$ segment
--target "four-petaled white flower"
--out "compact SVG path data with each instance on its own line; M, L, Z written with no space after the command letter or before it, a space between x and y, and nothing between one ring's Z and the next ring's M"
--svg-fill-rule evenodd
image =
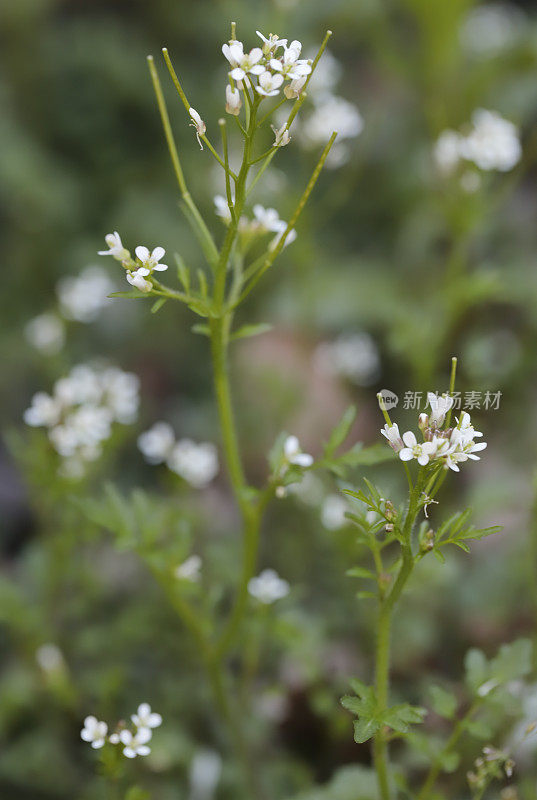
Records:
M259 232L277 232L281 230L282 221L280 219L277 210L273 208L264 208L261 204L256 204L253 208L255 223Z
M386 424L382 430L381 428L381 433L388 441L393 450L398 453L402 450L404 446L403 441L400 434L399 429L397 424L390 425Z
M289 583L285 580L279 577L275 570L271 569L266 569L260 573L260 575L251 579L248 584L248 590L249 594L263 604L271 604L277 600L281 599L289 594L290 588Z
M152 712L150 705L147 703L141 703L137 709L137 713L131 716L131 720L138 729L152 729L158 727L162 724L162 716L156 712Z
M117 260L122 261L130 257L130 253L123 245L119 233L116 231L105 236L105 241L109 248L109 250L98 251L98 255L111 255Z
M309 454L302 452L298 438L293 435L291 435L286 438L284 445L284 456L287 463L306 468L311 467L314 462L313 457Z
M93 716L87 716L84 721L84 727L81 732L81 737L84 741L89 742L94 749L99 749L103 747L105 743L108 727L106 723L98 720Z
M233 88L228 84L225 91L226 97L226 103L225 108L227 113L237 116L240 112L242 105L242 101L240 93L237 88Z
M135 250L136 257L139 259L143 268L148 270L148 274L153 271L165 271L168 269L168 265L160 263L160 259L165 255L165 249L160 246L156 247L150 252L148 248L144 246L137 246Z
M270 67L284 76L293 80L296 80L306 76L311 73L312 69L311 65L308 60L299 58L302 46L299 41L294 40L289 47L285 48L281 60L272 58L270 62Z
M445 394L441 396L428 391L427 396L428 402L431 408L431 413L428 419L429 426L440 428L443 424L447 413L452 407L455 399Z
M150 728L139 728L135 734L128 730L122 730L119 734L119 738L122 744L124 744L123 754L128 758L134 759L137 756L147 756L151 751L147 744L150 740L152 736Z
M436 449L436 443L428 442L418 443L415 435L412 431L407 431L402 438L405 446L399 452L399 456L402 461L408 461L415 458L422 467L428 464Z
M260 75L266 69L259 63L263 57L263 53L260 47L253 48L249 53L244 54L243 44L238 41L234 41L227 45L223 45L223 52L233 68L229 74L235 80L240 82L244 80L248 73L254 75Z
M202 558L198 555L194 554L186 559L186 560L175 569L174 574L178 580L186 580L192 582L198 582L201 577Z
M281 86L284 80L284 76L280 73L273 74L268 71L263 71L259 76L259 84L256 88L256 91L263 96L276 96L279 92Z

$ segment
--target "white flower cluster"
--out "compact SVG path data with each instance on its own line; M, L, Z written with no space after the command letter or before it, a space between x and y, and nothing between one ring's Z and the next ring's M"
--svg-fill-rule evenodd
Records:
M136 420L139 403L139 380L137 376L114 367L97 368L85 363L73 368L69 375L55 382L52 395L40 391L33 396L31 405L24 413L24 422L33 427L47 427L50 441L57 452L63 458L62 473L68 476L77 477L83 475L85 462L94 461L101 455L103 442L111 436L113 422L130 425Z
M254 237L263 236L269 233L275 234L268 248L272 250L276 248L287 227L287 223L279 218L278 210L271 208L265 208L259 204L253 206L254 218L249 220L245 215L241 217L238 224L239 232L245 237ZM215 212L227 226L231 221L231 215L228 204L227 199L221 195L214 196ZM288 234L284 243L284 247L295 241L297 236L295 229L291 229Z
M107 303L107 297L114 290L115 286L105 270L98 266L89 266L76 276L66 276L58 282L56 289L62 315L69 320L85 323L93 322Z
M219 467L216 447L211 443L202 443L198 444L189 439L182 439L177 441L172 427L167 422L157 422L151 428L140 435L138 439L138 446L148 463L155 465L165 463L170 469L196 488L205 488L217 475Z
M289 81L284 90L285 96L289 99L298 97L303 89L312 68L309 60L300 58L302 45L297 39L288 44L288 39L280 39L277 35L271 34L267 37L256 31L262 42L262 47L256 47L245 53L243 42L233 39L222 46L222 51L231 68L229 72L230 82L226 89L226 109L229 114L238 115L242 104L240 91L244 86L253 88L262 97L272 97L278 95L285 81Z
M138 756L147 756L151 751L148 743L152 737L152 730L162 724L162 719L161 715L152 711L150 705L146 703L141 703L138 708L137 713L131 716L133 730L125 728L123 723L119 723L115 732L109 735L107 722L99 721L95 716L89 716L85 718L81 736L82 740L89 742L94 749L101 749L107 741L114 745L121 744L123 748L123 754L128 758L132 759Z
M512 169L520 160L522 152L517 126L503 118L496 112L477 108L472 115L472 124L469 130L464 133L449 129L444 131L436 141L433 151L433 157L439 172L449 176L464 162L472 163L481 170L506 172Z
M289 594L290 588L289 583L285 580L279 577L275 570L271 569L264 569L259 576L250 579L248 586L248 590L249 594L263 604L268 605L273 603L277 600L281 599Z
M104 256L110 255L116 260L120 261L126 270L126 277L128 282L140 291L146 293L152 290L152 282L146 279L156 272L166 271L169 265L159 262L165 254L165 249L159 245L150 252L147 247L140 245L135 248L135 259L132 258L130 253L123 245L118 231L105 235L105 241L110 249L97 252Z
M317 368L323 373L330 376L339 375L360 386L369 386L375 382L379 376L380 368L380 361L378 349L373 338L366 332L351 334L343 334L333 341L320 343L316 349L314 356L314 361Z
M341 72L340 64L329 51L325 50L308 85L308 94L313 102L313 109L302 117L302 121L295 120L294 129L297 133L297 141L305 148L315 148L325 143L335 129L338 133L337 141L333 146L325 165L330 168L338 168L348 161L350 157L349 140L355 138L362 132L364 125L363 119L357 107L346 99L333 93Z
M46 312L33 318L25 325L24 332L25 338L36 350L45 355L56 355L62 348L65 341L65 332L64 323L58 315L50 312Z
M460 41L466 51L477 57L496 56L506 49L514 45L524 32L527 18L524 12L512 3L495 2L477 6L471 9L464 20L460 32Z
M419 426L423 436L423 442L418 442L413 431L408 431L401 436L397 424L387 425L380 432L385 436L393 450L397 453L402 461L417 460L421 467L433 462L441 462L444 466L458 472L459 464L470 460L480 460L476 453L486 449L486 442L474 442L475 439L484 436L481 432L475 430L471 423L470 416L465 410L457 421L457 426L443 429L446 415L453 405L454 399L447 395L439 396L433 393L428 393L428 401L431 408L431 414L421 414L419 418Z

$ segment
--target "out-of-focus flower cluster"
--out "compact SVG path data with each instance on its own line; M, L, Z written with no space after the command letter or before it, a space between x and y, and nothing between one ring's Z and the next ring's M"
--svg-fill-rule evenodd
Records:
M211 443L202 443L198 444L187 438L177 441L172 426L162 421L154 424L151 428L140 435L138 439L138 446L148 463L155 465L165 463L170 469L196 488L205 488L217 475L219 467L216 447Z
M249 220L245 215L240 218L238 228L242 238L243 247L246 248L251 241L258 237L271 233L275 234L268 248L272 251L278 244L287 227L287 223L279 218L278 210L271 208L265 208L259 204L253 206L254 218ZM228 225L231 221L231 214L227 200L221 195L216 195L214 199L216 214ZM296 240L297 233L293 228L286 236L284 247Z
M315 365L322 373L332 376L340 376L359 386L369 386L375 382L379 376L380 368L380 359L378 349L372 337L366 332L351 334L344 334L331 342L321 342L316 349L314 356Z
M33 396L31 405L24 413L24 420L30 427L47 427L49 438L54 448L62 458L61 474L71 477L79 477L84 474L86 462L96 461L102 453L102 443L111 437L113 423L130 424L136 421L139 404L139 380L137 376L115 367L95 367L85 363L73 368L69 374L55 383L51 395L40 391Z
M128 758L132 759L138 756L148 756L151 751L147 743L151 740L153 729L159 727L162 723L161 715L152 711L149 703L141 703L138 708L136 714L131 715L132 726L128 729L123 721L118 724L114 732L108 736L108 726L106 722L100 721L94 716L89 716L85 718L81 736L83 740L91 744L94 749L101 749L107 742L113 745L122 745L124 755Z
M274 603L275 601L283 598L289 594L290 588L289 583L285 580L279 577L275 570L271 569L264 569L259 576L250 579L248 586L248 590L249 594L261 603L267 605Z
M441 134L435 144L433 151L434 162L442 175L451 175L462 166L471 164L483 171L495 171L506 172L511 170L520 160L522 153L518 129L513 123L503 118L496 112L478 108L473 113L471 126L463 132L448 129ZM476 190L480 183L479 174L474 172L465 172L461 177L462 187L468 191Z
M480 460L476 453L486 448L486 442L475 442L475 439L484 436L481 432L475 430L468 413L463 411L455 427L442 428L454 402L453 398L447 395L439 396L433 393L428 393L428 401L431 408L431 414L420 414L419 425L423 438L419 443L414 432L408 431L401 435L397 424L386 424L381 432L402 461L417 460L420 466L425 466L432 462L440 463L454 471L460 471L459 464L470 460Z

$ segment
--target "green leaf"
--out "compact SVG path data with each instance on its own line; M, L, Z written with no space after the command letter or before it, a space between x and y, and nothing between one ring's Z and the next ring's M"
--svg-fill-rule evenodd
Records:
M190 273L186 265L179 254L175 253L175 257L177 268L177 272L178 278L185 291L187 295L190 294Z
M390 708L385 711L382 716L382 723L401 733L406 733L410 725L422 723L428 711L424 708L407 704L401 704Z
M151 313L153 314L158 312L166 302L168 298L163 297L157 300L153 305L151 309Z
M372 571L362 567L355 567L346 571L346 575L350 577L369 579L376 580L376 575Z
M491 526L486 528L478 529L473 525L466 524L471 514L471 509L466 509L465 511L456 513L447 518L440 526L436 534L434 552L439 552L439 548L449 545L453 545L458 547L466 552L470 552L470 548L466 542L472 540L478 540L499 532L502 530L502 526Z
M494 679L503 684L516 679L521 678L529 674L532 668L532 652L533 648L532 643L529 639L518 639L511 643L502 645L497 655L491 662L491 673L490 678Z
M379 721L371 718L362 718L354 722L354 739L356 743L363 743L371 739L380 728L381 724Z
M483 652L476 648L471 648L467 653L465 657L466 682L473 691L477 691L480 686L487 681L489 674L489 666L486 658Z
M455 695L439 686L430 686L429 692L431 697L431 701L433 709L438 715L448 719L453 719L458 705Z
M206 336L210 336L210 326L200 323L192 326L191 331L197 334Z
M356 416L357 411L355 406L353 405L346 409L338 423L332 431L328 441L324 447L324 454L325 458L330 458L341 445L347 437L349 433Z
M474 720L470 719L465 722L464 726L468 733L475 738L482 740L486 740L490 738L492 734L492 730L490 726L482 720Z
M273 326L267 323L259 323L257 324L247 324L239 328L231 334L230 339L232 341L251 337L265 333L271 330Z
M115 292L110 293L107 297L112 298L140 299L146 299L152 296L152 292L145 293L138 290L129 290L125 291L121 291Z

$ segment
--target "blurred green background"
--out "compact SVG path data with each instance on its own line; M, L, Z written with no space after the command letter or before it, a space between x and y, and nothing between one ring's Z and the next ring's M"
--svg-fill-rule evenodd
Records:
M4 0L0 7L0 222L4 441L0 456L2 510L0 608L0 797L4 800L105 798L92 751L78 738L82 719L91 712L109 720L127 716L145 699L165 717L149 758L130 765L153 798L198 800L190 776L193 760L203 747L221 752L218 724L199 671L195 648L143 564L88 521L76 503L113 477L125 491L137 485L174 504L197 548L205 551L214 584L232 582L236 563L237 521L224 474L203 494L189 492L161 470L144 464L135 437L158 419L170 420L179 435L216 442L218 436L206 339L191 332L193 316L180 306L151 315L147 304L113 299L92 323L65 320L65 345L50 355L32 346L26 326L37 314L58 313L57 281L98 263L105 233L120 230L126 246L160 244L195 265L202 263L195 240L181 212L146 65L146 54L155 54L190 187L216 235L222 236L212 197L225 189L207 150L200 152L159 55L167 45L189 96L213 135L222 112L226 65L220 50L235 19L240 40L254 47L256 29L302 40L306 53L314 52L328 27L334 32L329 48L342 69L333 92L357 106L365 124L360 136L348 139L342 160L326 170L298 227L298 236L241 311L241 322L271 322L275 330L235 346L233 363L239 425L249 475L259 483L266 472L265 454L281 429L298 433L305 450L314 454L349 402L359 406L354 437L376 443L381 422L374 393L445 390L451 355L459 356L459 390L502 392L500 409L474 412L489 445L481 461L450 482L444 504L473 506L478 524L504 524L504 531L441 565L424 561L395 627L394 695L420 703L429 681L446 682L462 694L463 655L474 644L493 654L500 643L534 632L537 609L531 506L535 448L536 243L537 17L533 2L479 7L469 0L337 0L213 1ZM275 798L312 797L311 786L327 782L346 763L369 764L369 748L353 744L351 720L337 703L351 675L369 674L374 623L370 606L354 598L356 586L342 575L358 558L352 529L328 530L319 520L319 494L311 505L291 496L272 507L265 531L261 565L275 568L293 585L291 596L269 620L272 643L264 654L252 735L262 744L261 765ZM36 390L47 390L75 364L102 357L141 377L140 422L122 431L81 484L57 479L55 458L42 431L25 430L21 417ZM520 127L523 159L509 174L485 174L475 193L437 175L432 158L433 143L445 128L461 128L479 106L497 111ZM300 126L254 198L288 218L323 146L306 147ZM366 354L351 375L321 368L318 346L360 333ZM520 756L520 798L536 797L536 753L528 747ZM398 468L389 466L367 471L397 500L404 496ZM446 798L468 798L463 771L445 781ZM62 659L51 670L35 656L46 643L58 647ZM216 797L233 797L234 768L226 763ZM497 744L509 740L514 718L492 721ZM537 686L521 696L524 713L535 714ZM118 264L100 260L119 290L124 288ZM398 419L409 426L416 413L399 408ZM480 750L469 744L467 768ZM338 491L327 480L321 496ZM409 771L421 768L403 753ZM432 719L431 730L442 733L441 721Z

